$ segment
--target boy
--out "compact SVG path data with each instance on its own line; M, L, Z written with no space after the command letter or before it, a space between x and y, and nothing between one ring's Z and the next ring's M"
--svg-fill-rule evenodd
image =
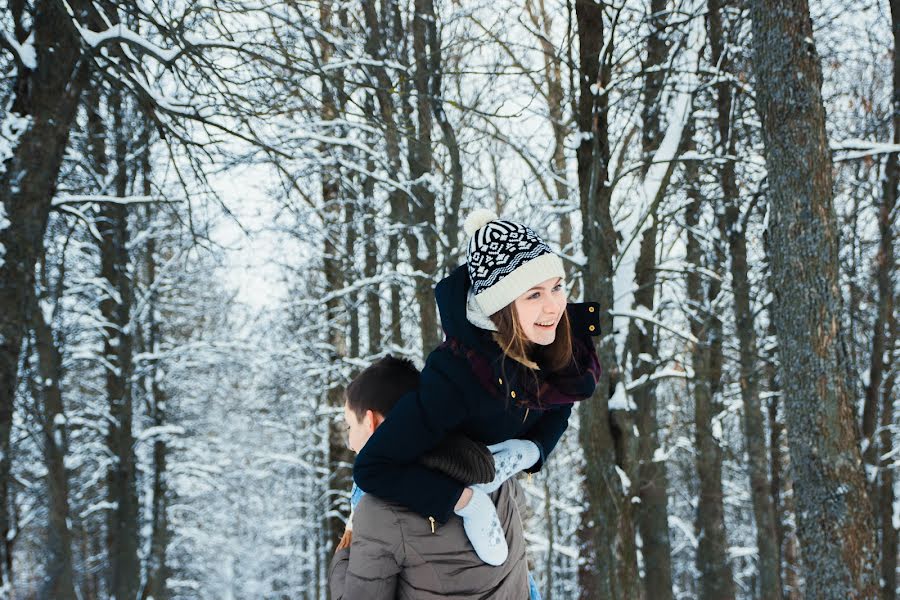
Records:
M521 489L514 481L507 481L491 496L509 549L509 556L503 565L495 567L485 564L474 552L459 517L452 517L446 524L440 525L402 507L389 504L371 495L364 495L354 509L330 568L330 586L333 600L374 600L460 598L524 599L529 597L524 533L517 502L524 502ZM344 414L350 448L358 453L401 396L417 387L419 374L410 361L387 356L363 371L347 388ZM426 464L462 481L473 483L493 479L493 470L476 444L463 438L448 441L422 461Z

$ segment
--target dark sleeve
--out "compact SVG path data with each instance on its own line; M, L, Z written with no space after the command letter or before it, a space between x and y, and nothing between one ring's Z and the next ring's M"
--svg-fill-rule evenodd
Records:
M331 600L395 600L397 583L405 557L403 553L402 538L396 516L383 505L367 501L361 502L354 517L355 524L351 545L337 552L331 562L329 577Z
M355 461L353 475L360 488L386 501L406 507L426 518L431 517L443 523L448 520L465 486L448 476L416 463L423 454L437 445L449 431L457 428L470 414L463 393L439 364L454 357L441 358L436 350L430 357L420 377L419 390L406 395L398 402L361 450Z
M522 438L535 442L539 449L541 457L537 463L524 471L531 473L539 471L559 441L568 426L568 420L572 410L572 405L561 405L548 410Z

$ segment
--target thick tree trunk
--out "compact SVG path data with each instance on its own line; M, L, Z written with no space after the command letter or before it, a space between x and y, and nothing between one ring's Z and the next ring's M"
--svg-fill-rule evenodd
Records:
M44 462L47 469L48 517L45 574L38 597L50 600L75 600L72 552L72 537L69 524L69 490L65 459L67 451L67 431L61 387L63 373L61 356L49 323L46 322L41 308L35 304L31 311L31 320L34 330L39 380L35 382L35 397L40 398L42 408L41 421Z
M725 205L725 229L728 237L735 317L740 359L740 386L744 409L744 427L749 466L751 496L756 526L760 599L765 600L777 600L781 598L780 556L775 527L775 513L771 499L764 420L760 401L756 359L757 345L751 301L751 290L747 257L746 234L742 220L734 161L726 160L720 165L719 174ZM716 86L717 104L717 156L736 156L736 135L734 130L732 84L724 77L720 77ZM726 72L731 72L731 59L725 52L727 32L723 31L722 16L722 3L718 0L709 0L707 24L712 53L712 66Z
M704 202L697 188L699 181L696 164L690 160L686 166L686 178L690 186L687 192L691 202L685 210L685 227L687 234L686 258L688 265L686 288L689 304L694 312L690 316L690 330L696 341L692 351L692 364L694 372L693 389L695 408L695 437L697 474L699 482L699 493L696 525L698 544L696 561L700 577L700 600L726 600L735 598L733 573L728 558L728 545L725 527L722 482L723 451L720 443L722 406L716 399L722 372L722 324L711 305L720 292L719 280L702 275L702 268L717 273L720 269L716 259L704 262L702 244L695 234ZM705 253L715 256L718 249L712 248Z
M821 92L822 76L806 0L751 0L757 109L762 119L769 187L769 228L774 299L773 320L777 331L799 530L808 598L876 598L880 595L878 551L862 465L841 331L841 301L838 271L838 233L832 199L832 174Z
M27 328L27 295L34 287L34 267L43 250L43 238L60 167L88 68L81 58L78 34L64 4L50 0L34 2L32 29L37 69L16 63L15 87L10 112L22 118L18 126L18 142L11 150L11 156L4 162L0 179L0 591L10 583L12 566L9 505L12 448L10 438L21 347ZM68 4L80 19L90 4L84 0L74 0ZM23 5L12 15L21 26ZM17 41L24 44L29 32L21 31L23 37Z
M611 379L618 376L614 338L612 334L613 280L612 268L616 237L610 217L610 191L607 186L609 154L606 95L595 96L589 87L594 84L604 87L609 77L608 70L600 65L600 54L604 44L603 10L601 5L589 0L575 0L579 46L579 98L576 118L581 137L577 152L578 174L583 231L584 253L587 259L584 273L585 297L600 303L602 337L599 346L598 354L604 369L593 399L579 406L580 421L579 439L585 455L585 506L579 531L580 555L579 574L580 596L583 600L609 599L620 600L615 593L616 567L615 546L619 514L618 507L623 500L619 477L615 470L615 447L611 429L608 402Z

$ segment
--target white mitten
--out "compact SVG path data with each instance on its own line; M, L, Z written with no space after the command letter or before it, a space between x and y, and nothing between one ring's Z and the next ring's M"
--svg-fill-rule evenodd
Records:
M490 498L482 491L473 488L473 495L466 506L454 512L463 519L464 530L476 553L484 562L493 566L503 565L508 556L508 546L494 505Z
M489 494L496 490L508 479L517 473L534 465L540 458L540 450L534 442L527 440L511 439L487 447L493 454L496 474L494 479L489 483L472 485L472 489L477 489Z

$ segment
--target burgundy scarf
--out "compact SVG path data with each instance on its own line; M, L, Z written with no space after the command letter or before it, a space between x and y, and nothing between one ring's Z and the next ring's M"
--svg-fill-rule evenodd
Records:
M533 371L518 361L503 356L498 347L494 357L465 345L456 338L449 338L439 347L449 349L453 354L467 361L480 385L493 396L504 400L510 398L508 383L514 382L516 397L514 401L518 406L541 410L561 405L570 405L588 398L592 395L601 374L601 367L593 343L573 336L573 359L566 368L556 371L547 371L543 368L537 371ZM498 384L501 377L507 385Z

